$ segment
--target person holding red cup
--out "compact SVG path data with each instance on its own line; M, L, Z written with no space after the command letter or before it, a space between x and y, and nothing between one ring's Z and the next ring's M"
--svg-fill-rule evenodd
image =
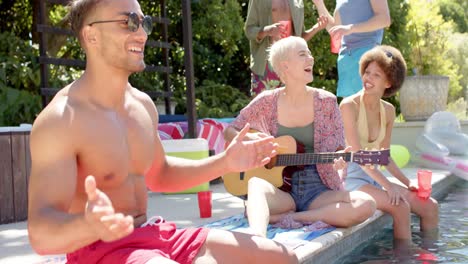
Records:
M275 42L283 38L290 36L298 36L304 38L307 42L319 32L326 27L328 20L325 16L318 17L316 24L306 30L304 23L304 4L303 0L288 1L286 0L279 1L267 0L249 0L247 15L244 26L244 32L249 41L250 53L251 87L250 92L253 97L265 90L275 89L284 85L267 60L268 52L269 47Z
M387 0L355 0L351 1L345 0L336 0L335 10L332 16L326 7L323 0L312 0L320 16L326 16L328 19L327 29L331 38L331 52L337 54L338 81L337 92L338 97L347 97L357 93L361 89L362 85L361 79L359 73L359 59L365 52L382 43L384 28L390 26L391 20Z
M427 199L430 197L432 189L432 171L428 170L419 170L417 171L418 185L418 197L419 197L423 199Z

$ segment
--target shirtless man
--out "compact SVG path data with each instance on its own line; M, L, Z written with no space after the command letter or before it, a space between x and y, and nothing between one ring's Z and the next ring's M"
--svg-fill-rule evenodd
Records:
M250 0L249 3L247 16L244 27L245 33L250 43L250 56L251 82L251 94L254 96L265 90L273 89L281 86L281 81L267 61L267 50L270 45L281 38L291 35L303 37L307 41L311 39L315 34L326 27L328 19L324 16L319 18L317 23L309 29L305 31L304 22L304 5L302 0ZM289 27L285 27L283 21L289 22Z
M150 17L144 16L136 0L73 0L70 5L70 22L87 56L86 70L80 78L61 90L36 119L31 132L31 142L32 168L29 189L28 229L31 245L38 254L67 254L67 263L289 263L297 263L297 259L293 252L271 240L245 234L201 228L177 229L173 223L147 221L147 187L154 191L172 191L181 190L210 180L228 171L241 171L266 164L276 152L276 147L271 138L246 142L242 140L248 129L248 124L242 132L223 153L203 160L193 161L165 156L157 131L158 113L151 99L145 94L132 87L127 80L131 73L142 71L145 67L144 54L145 43L152 26Z

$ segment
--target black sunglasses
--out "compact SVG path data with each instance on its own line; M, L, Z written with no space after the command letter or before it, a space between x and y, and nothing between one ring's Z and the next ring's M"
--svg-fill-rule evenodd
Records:
M136 32L139 28L140 24L141 24L143 29L146 33L148 35L151 33L153 28L152 17L148 15L144 16L142 20L140 20L139 15L133 12L130 12L127 19L113 20L99 21L95 21L87 25L91 26L94 24L104 23L119 22L125 22L127 25L128 29L132 32Z

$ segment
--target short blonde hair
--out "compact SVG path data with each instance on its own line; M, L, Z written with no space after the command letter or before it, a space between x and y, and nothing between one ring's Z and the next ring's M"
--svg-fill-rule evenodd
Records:
M295 48L301 43L305 43L307 47L307 42L301 37L293 36L281 39L272 44L268 50L268 61L273 68L273 69L281 79L282 71L280 66L280 62L288 60L290 52Z

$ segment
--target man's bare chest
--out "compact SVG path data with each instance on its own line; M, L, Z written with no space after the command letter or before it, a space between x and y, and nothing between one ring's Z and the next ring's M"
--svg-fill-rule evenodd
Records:
M272 0L272 13L275 15L282 15L282 16L286 15L290 15L290 11L289 0Z
M79 145L77 145L77 161L78 171L85 177L91 175L112 182L125 178L130 174L135 174L142 175L150 167L154 156L155 140L156 136L150 118L146 117L131 118L111 117L104 115L99 115L98 117L88 121L85 129L79 129L80 133L75 134Z

